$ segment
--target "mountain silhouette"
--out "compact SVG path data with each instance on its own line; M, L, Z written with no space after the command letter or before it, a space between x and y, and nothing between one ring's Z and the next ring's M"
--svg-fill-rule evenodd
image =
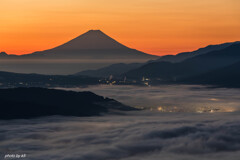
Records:
M159 58L159 56L150 55L140 51L128 47L123 45L99 30L91 30L65 43L54 48L42 51L38 51L30 54L20 55L12 55L0 54L0 63L3 64L2 71L24 73L33 73L44 74L57 75L61 74L67 75L72 74L86 70L90 70L102 68L116 63L141 63L145 62Z
M215 51L221 50L230 46L233 44L235 44L240 43L240 42L236 41L238 42L232 42L214 45L209 45L206 47L200 48L194 51L190 52L183 52L176 55L167 55L155 60L151 60L145 63L137 63L123 64L125 63L114 64L109 66L94 70L85 70L77 73L77 75L85 75L93 77L108 77L111 75L115 76L114 77L118 76L117 77L127 72L138 68L149 63L158 62L166 62L177 63L196 56L206 54L210 52ZM162 63L162 65L168 64L166 63Z
M164 62L157 62L149 63L138 68L134 70L130 71L123 75L124 76L135 78L140 78L144 76L144 77L155 78L161 79L165 81L174 81L182 79L189 77L198 75L212 71L216 69L228 66L237 62L240 60L240 44L238 43L237 43L221 50L217 50L201 55L196 56L192 58L187 59L184 61L178 63Z
M121 111L126 111L137 110L137 109L127 106L116 101L112 99L102 97L95 94L91 92L78 92L58 90L53 89L35 88L13 88L11 89L0 89L0 108L1 110L0 115L0 119L17 119L24 118L24 119L40 117L45 116L59 115L66 116L92 116L99 115L102 113L116 112Z
M196 56L205 54L210 52L215 51L221 50L230 46L233 44L240 44L240 41L235 41L237 42L231 42L219 44L213 45L209 45L205 47L197 49L197 50L190 52L183 52L176 55L167 55L160 57L160 58L153 61L151 62L160 62L162 61L175 63L183 61L187 59L192 58Z
M7 56L9 55L5 52L0 52L0 56Z
M34 53L20 56L22 58L46 58L63 59L61 58L68 59L142 59L146 60L155 59L158 57L156 56L150 55L137 50L126 47L99 30L91 30L61 45L51 49L43 51L35 52Z
M181 82L183 83L194 84L203 84L225 87L238 87L239 89L240 85L239 83L240 81L240 61L238 61L238 62L225 67L220 68L206 73L195 76L185 79L184 78Z
M55 48L53 49L56 50L82 50L103 49L128 49L127 47L121 44L104 33L102 31L98 30L91 30L87 32L66 43Z

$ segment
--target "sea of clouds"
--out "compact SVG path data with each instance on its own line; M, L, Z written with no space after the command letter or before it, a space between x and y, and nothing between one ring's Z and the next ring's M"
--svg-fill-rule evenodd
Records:
M80 91L91 91L99 95L100 95L112 98L130 106L135 107L157 110L160 108L167 112L171 111L178 112L197 112L201 111L208 112L212 110L220 112L225 112L240 111L240 98L239 100L240 91L239 89L223 88L209 88L205 86L195 85L166 85L146 87L141 86L121 85L122 86L114 85L100 85L95 86L91 86L86 88L63 88L67 90Z
M92 160L159 160L204 160L238 160L240 156L240 112L226 113L167 113L144 111L138 112L129 112L123 115L108 115L96 117L48 117L29 120L22 120L0 121L0 159L4 159L5 154L23 154L27 156L23 160Z

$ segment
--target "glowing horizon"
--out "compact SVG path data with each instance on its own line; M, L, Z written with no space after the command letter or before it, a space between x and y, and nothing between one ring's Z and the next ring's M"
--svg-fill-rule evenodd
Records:
M131 0L133 1L121 0L112 1L108 0L49 0L1 0L0 20L2 23L0 27L0 52L4 51L9 54L26 54L56 47L92 29L99 29L122 44L135 49L151 54L160 55L171 54L175 54L186 51L191 51L212 44L218 44L228 42L240 41L240 1L232 0L203 0L199 1L183 0Z

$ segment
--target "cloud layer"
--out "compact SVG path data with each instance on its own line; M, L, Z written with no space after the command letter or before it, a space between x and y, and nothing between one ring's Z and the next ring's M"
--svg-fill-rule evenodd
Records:
M86 118L64 117L52 117L29 120L0 121L0 152L2 157L6 154L28 154L26 159L37 160L47 159L56 160L148 160L154 160L158 159L169 160L194 160L192 159L216 160L237 160L240 155L240 119L239 112L231 113L198 114L186 113L161 113L141 111L128 113L127 115L95 117Z
M210 112L211 110L221 112L230 112L240 110L240 101L239 97L240 91L239 89L215 88L210 89L203 86L191 85L167 85L147 87L127 86L116 86L103 85L101 86L91 86L87 88L74 88L69 90L80 91L91 91L97 94L108 97L113 98L125 104L135 107L141 107L154 109L156 110L160 107L161 111L165 111L167 112L171 111L182 112L196 112L201 111L206 112Z

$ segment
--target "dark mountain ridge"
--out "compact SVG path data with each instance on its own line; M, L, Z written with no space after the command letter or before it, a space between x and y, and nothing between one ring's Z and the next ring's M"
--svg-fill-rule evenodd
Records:
M214 45L210 45L206 47L198 49L198 50L191 52L186 52L180 53L176 55L169 55L163 56L160 58L156 60L152 60L145 63L132 63L126 64L122 63L110 65L109 66L94 70L85 70L81 72L77 73L77 75L85 75L93 77L108 77L111 75L119 77L121 75L131 70L137 69L138 68L149 63L160 62L166 62L177 63L187 59L192 58L196 56L206 54L210 52L215 51L221 50L230 46L230 45L240 43L240 42L229 42L231 43L226 43ZM163 68L165 63L163 64Z
M158 62L162 61L175 63L180 62L185 60L196 56L205 54L210 52L215 51L221 50L230 46L233 44L239 44L240 42L238 41L234 42L230 42L219 44L213 45L209 45L207 46L191 52L183 52L176 55L169 55L163 56L156 60L154 61Z
M137 110L137 109L124 105L112 99L102 97L95 94L91 92L78 92L58 90L53 89L35 88L15 88L11 89L0 89L0 108L1 110L0 115L0 119L24 119L40 117L45 116L59 115L66 116L94 116L99 115L102 113L114 113L114 111L126 111Z
M232 44L232 45L224 49L210 52L206 54L201 55L190 58L182 62L177 63L163 62L155 62L147 64L137 69L130 71L123 75L124 76L135 78L147 77L152 78L158 78L169 81L176 81L176 80L196 75L201 74L223 67L233 64L240 60L240 44Z
M184 79L181 81L179 81L183 83L194 84L199 84L210 85L226 87L240 87L240 59L238 62L225 67L214 70L206 73L195 76L185 79Z

